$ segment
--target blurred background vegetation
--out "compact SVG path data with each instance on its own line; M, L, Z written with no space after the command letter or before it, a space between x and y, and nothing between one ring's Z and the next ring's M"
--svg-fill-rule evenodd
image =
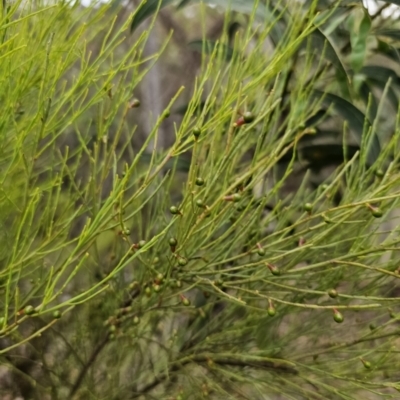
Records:
M2 399L364 399L399 398L399 229L398 225L399 165L400 24L395 7L400 0L380 2L368 11L362 0L241 0L111 1L86 7L77 1L3 1L1 10L0 97L2 101L0 162L2 174L0 206L1 239L0 395Z

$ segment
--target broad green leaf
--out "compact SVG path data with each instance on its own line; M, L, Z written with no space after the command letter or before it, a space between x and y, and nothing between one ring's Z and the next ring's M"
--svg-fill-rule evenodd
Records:
M311 43L311 47L313 51L319 54L324 54L327 59L335 66L340 75L348 77L344 66L340 59L334 47L328 38L320 29L316 28L311 34L310 37ZM307 39L303 45L303 46L307 46Z
M204 50L205 54L210 54L214 52L217 45L218 51L222 52L224 57L226 61L230 61L232 59L233 53L233 49L223 44L214 41L208 40L204 41L200 39L201 40L196 40L189 43L188 46L192 49L202 53Z
M352 52L350 58L351 66L355 72L359 72L363 65L365 59L367 47L367 40L371 26L371 19L368 13L365 10L362 20L361 20L357 31L351 30L351 34L350 38L351 40Z
M399 100L398 96L393 88L393 85L400 86L400 77L396 73L396 72L389 68L381 66L365 66L361 71L362 74L366 76L369 82L375 86L379 87L379 89L383 92L387 83L388 79L391 78L392 82L392 86L388 88L387 95L393 106L397 110Z
M400 30L398 29L381 29L374 31L374 33L377 36L382 36L397 40L400 40Z
M143 5L143 3L139 6L139 10L134 14L131 25L131 31L135 30L140 24L142 22L147 18L157 12L157 10L161 9L170 4L176 0L147 0Z
M369 128L371 124L362 112L347 100L333 94L315 90L314 95L319 98L323 98L323 103L328 107L332 106L335 112L348 122L349 127L357 137L360 144L361 144L364 131L364 124L367 123ZM381 150L379 140L375 132L372 139L367 155L367 160L370 165L378 158Z

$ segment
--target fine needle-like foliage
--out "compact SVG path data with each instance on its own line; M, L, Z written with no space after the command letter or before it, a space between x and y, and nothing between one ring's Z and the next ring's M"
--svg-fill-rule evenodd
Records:
M256 3L247 29L236 35L228 53L223 39L208 49L204 41L202 66L192 88L179 88L161 116L141 107L135 91L160 54L146 56L144 51L152 26L130 36L135 14L121 23L110 6L84 9L69 2L3 2L0 26L1 170L0 201L0 308L1 398L48 399L363 399L399 398L399 243L398 210L400 194L398 128L371 159L371 149L377 141L378 122L386 108L378 107L374 120L363 122L363 132L357 132L360 150L348 155L347 146L353 127L345 114L341 125L344 161L315 189L297 151L299 141L319 133L305 125L327 98L314 90L327 76L308 38L331 17L341 2L320 15L316 0L306 9L294 2L289 10L283 1L280 5L290 13L290 24L280 24L279 14L261 23L256 18ZM165 150L158 147L159 131L168 118L174 119L175 142ZM188 90L193 94L182 118L173 112L182 93ZM153 125L144 140L136 135L143 115L152 115ZM288 92L286 72L296 54L300 66ZM279 28L279 41L268 47L268 37ZM189 166L185 173L180 166L187 161ZM203 16L208 10L200 5L198 9Z

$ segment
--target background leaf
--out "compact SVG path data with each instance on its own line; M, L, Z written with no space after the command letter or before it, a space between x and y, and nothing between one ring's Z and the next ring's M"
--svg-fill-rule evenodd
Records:
M132 20L131 27L132 31L136 29L140 24L142 22L147 18L152 15L156 13L158 9L161 9L170 4L176 0L147 0L145 4L142 5L138 11L134 16Z

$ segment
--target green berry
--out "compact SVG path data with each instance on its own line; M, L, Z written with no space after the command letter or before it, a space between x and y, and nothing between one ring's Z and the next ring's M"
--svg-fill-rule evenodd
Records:
M140 240L138 244L138 247L139 249L142 248L146 245L146 241L144 240Z
M57 311L54 311L52 315L54 319L58 319L61 318L61 312L59 310L55 310Z
M236 193L232 195L232 201L235 203L239 202L241 199L241 195L238 193Z
M33 306L29 305L24 308L24 314L27 315L31 315L35 313L35 308Z
M332 289L328 291L328 293L329 297L334 298L336 298L338 296L338 292L334 289Z
M152 292L151 288L150 287L146 287L145 292L146 296L149 297L151 296Z
M200 199L196 200L196 205L201 208L204 208L205 206L204 202Z
M171 206L170 209L171 214L175 215L180 213L178 207L174 206Z
M182 286L182 282L179 280L178 279L175 283L175 284L177 288L181 288Z
M153 286L154 293L155 291L156 293L160 292L161 288L160 285L156 284Z
M182 304L185 306L190 306L190 304L191 304L189 299L183 296L182 295L181 301L182 299Z
M258 248L257 253L258 255L262 257L263 256L265 256L265 250L262 248Z
M375 175L379 178L382 178L384 175L384 171L381 169L379 169L375 171Z
M361 360L363 364L366 369L371 369L372 367L372 365L369 361Z
M310 213L311 212L313 207L311 203L305 203L304 205L304 209L305 211Z
M130 108L136 108L140 107L141 103L139 99L136 98L132 100L129 105Z
M275 316L276 314L276 310L273 306L269 306L267 310L268 315L271 317Z
M178 242L176 238L170 238L169 241L168 240L170 246L173 247L177 246Z
M342 323L344 320L343 316L339 311L335 310L334 313L334 317L333 317L335 322L340 323Z
M197 177L195 181L195 184L198 186L203 186L205 182L203 178L199 177Z
M194 137L197 138L199 137L201 133L201 129L197 127L195 127L192 132Z
M136 315L133 319L133 323L134 325L138 325L140 321L140 318L137 316Z
M163 114L163 118L168 118L170 115L170 110L165 110Z
M377 208L375 208L371 209L371 211L372 215L376 218L378 218L382 217L383 213L381 209Z
M330 186L326 184L322 184L321 187L322 191L324 191L328 189L329 187Z
M243 119L245 123L250 123L254 121L255 117L255 116L252 112L248 111L243 114Z
M187 265L187 259L182 257L181 256L178 260L178 264L181 266L183 266Z

